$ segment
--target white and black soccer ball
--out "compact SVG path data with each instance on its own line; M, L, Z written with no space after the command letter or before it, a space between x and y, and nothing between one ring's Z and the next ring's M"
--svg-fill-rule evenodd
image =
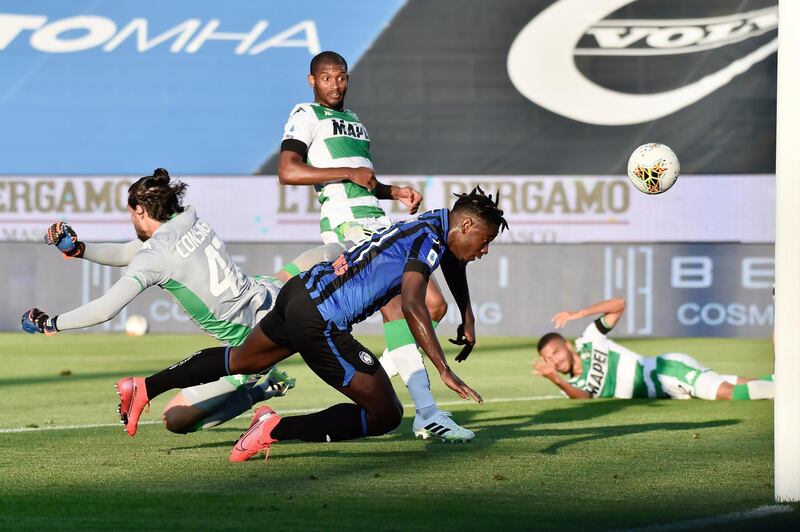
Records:
M632 153L628 161L627 174L633 185L641 192L652 195L665 192L674 185L680 173L680 163L675 153L667 145L656 143L649 143L640 146Z
M125 323L125 333L129 336L143 336L148 332L149 328L148 320L144 316L137 314L133 314L128 317Z

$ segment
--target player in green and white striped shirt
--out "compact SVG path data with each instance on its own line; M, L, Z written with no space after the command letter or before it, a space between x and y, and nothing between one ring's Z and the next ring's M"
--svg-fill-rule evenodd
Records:
M413 188L384 185L375 178L367 128L354 113L343 106L349 79L346 61L338 53L325 51L312 58L308 80L314 94L314 102L299 104L292 109L284 129L278 168L279 181L285 185L313 185L317 191L321 207L320 230L323 242L360 242L392 224L379 203L380 199L400 200L414 215L423 197ZM449 419L449 414L438 409L430 389L430 383L421 354L401 310L398 297L382 309L387 348L380 360L389 376L399 373L408 388L416 409L413 431L419 437L437 437L454 441L471 440L475 434ZM432 277L426 290L426 303L435 325L444 317L448 306ZM459 341L474 345L474 317L469 307L464 316ZM442 425L449 429L446 439L425 427Z
M551 319L558 329L570 321L599 314L599 318L593 321L573 343L566 340L558 333L552 332L542 336L537 347L540 357L534 364L534 372L556 384L567 396L574 399L603 398L656 398L687 399L694 397L709 400L773 399L774 387L771 376L755 379L731 375L721 375L704 366L690 356L682 353L672 353L651 357L643 357L609 339L607 335L617 323L625 308L625 299L609 299L576 312L564 311L558 313ZM568 380L562 379L561 374L570 375Z

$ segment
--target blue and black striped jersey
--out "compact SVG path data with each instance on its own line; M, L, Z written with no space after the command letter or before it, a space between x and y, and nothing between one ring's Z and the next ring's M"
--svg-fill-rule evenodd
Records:
M364 320L385 305L395 296L400 293L402 277L405 271L417 271L429 276L439 265L442 255L446 251L447 237L449 229L449 212L446 208L422 213L417 218L395 224L384 230L376 233L368 240L341 255L336 261L317 264L310 270L300 275L311 297L324 319L335 324L342 330L348 330L351 325Z

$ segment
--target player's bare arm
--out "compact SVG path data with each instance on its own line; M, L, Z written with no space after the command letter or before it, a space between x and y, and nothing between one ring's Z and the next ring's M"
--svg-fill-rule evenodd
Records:
M446 361L443 351L432 326L429 312L425 304L425 295L427 287L427 279L422 273L414 271L408 271L403 274L401 293L401 304L404 316L415 339L439 372L444 383L464 399L471 399L482 405L483 400L479 394L467 385L453 373Z
M614 298L599 302L583 309L576 311L562 311L554 315L551 319L556 328L562 328L570 321L596 315L602 315L607 326L611 328L615 326L625 309L625 298Z
M543 357L539 357L534 363L534 367L533 374L547 379L557 386L571 399L590 399L591 395L587 392L574 386L565 380L558 372L554 364Z
M282 145L278 167L278 175L280 183L286 185L315 185L347 180L371 190L375 188L377 181L372 168L362 167L353 168L347 167L317 168L306 164L302 154L298 151L307 150L305 144L296 140L285 140Z

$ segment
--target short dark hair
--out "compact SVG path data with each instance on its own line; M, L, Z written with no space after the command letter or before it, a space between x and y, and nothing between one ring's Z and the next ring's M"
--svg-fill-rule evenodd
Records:
M346 61L339 53L332 51L323 51L312 58L310 65L310 74L313 76L321 64L333 64L342 65L347 72L348 66Z
M564 337L560 334L556 332L550 332L541 337L537 345L537 351L540 352L547 344L553 340L558 339L564 341Z
M182 199L188 186L184 183L179 181L170 182L170 177L166 169L157 168L152 175L141 177L128 188L128 205L132 208L141 205L148 215L155 220L163 222L169 220L172 215L183 212Z
M499 190L494 200L491 194L486 195L478 185L469 193L453 194L458 198L454 204L452 210L454 212L464 212L481 219L488 223L497 227L501 232L508 227L508 222L503 218L504 211L498 207L499 201Z

